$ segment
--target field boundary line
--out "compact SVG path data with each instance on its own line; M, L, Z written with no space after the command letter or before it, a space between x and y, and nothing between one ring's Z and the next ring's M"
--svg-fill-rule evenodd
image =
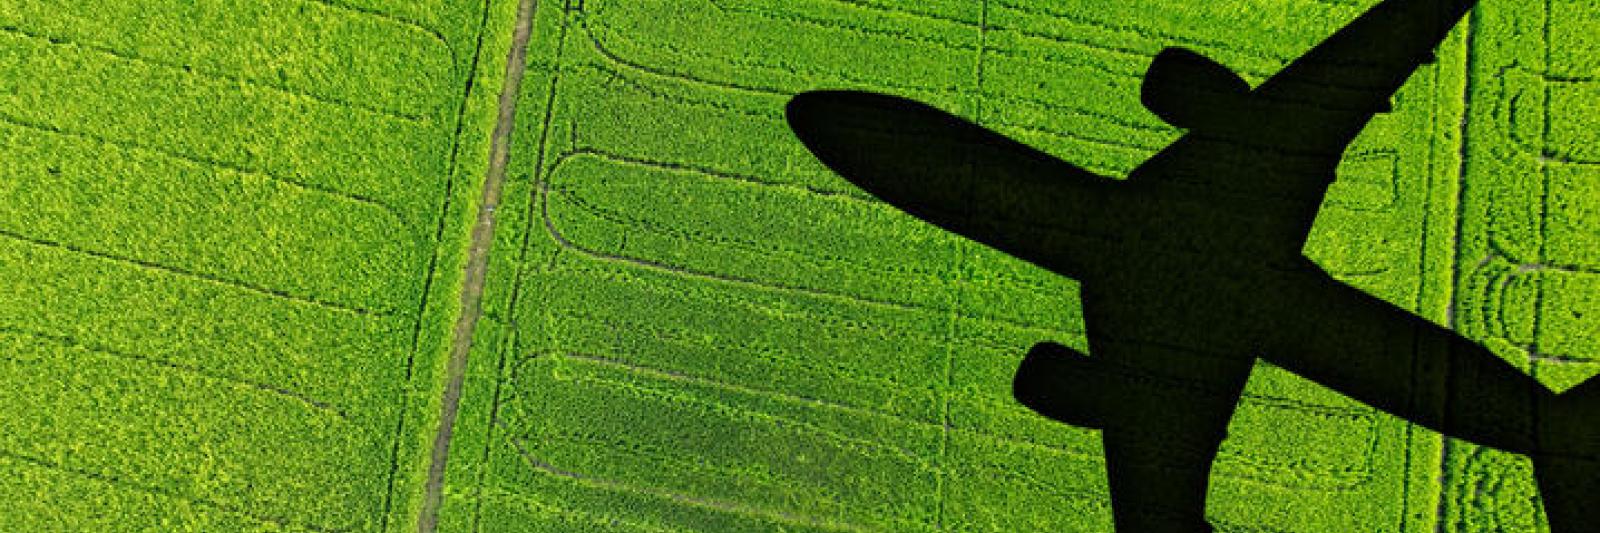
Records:
M473 51L454 117L454 128L451 139L449 156L445 168L443 193L440 197L431 249L424 271L421 296L418 301L416 320L411 331L410 349L406 353L404 382L409 388L414 381L416 357L420 349L425 319L433 299L432 294L439 261L443 251L442 244L445 230L448 225L450 209L460 168L459 156L466 117L475 91L484 39L495 0L484 0L481 17L474 31ZM409 416L404 413L410 409L411 396L403 387L397 397L402 414L396 418L390 452L390 460L380 530L389 531L395 493L395 480L400 468L400 450Z
M505 441L531 469L579 483L588 487L668 500L676 503L713 511L768 520L786 524L838 531L863 532L870 530L858 525L827 520L819 520L804 516L724 500L698 497L677 491L591 476L562 469L535 456L524 444L523 440L507 436Z
M1455 202L1453 209L1454 220L1450 258L1451 276L1444 319L1444 326L1458 331L1466 317L1460 316L1458 309L1462 303L1462 287L1465 280L1462 257L1466 244L1463 237L1468 206L1467 179L1471 172L1472 120L1474 109L1473 84L1478 75L1474 72L1481 59L1475 51L1478 37L1479 9L1473 8L1461 23L1463 50L1460 60L1463 67L1460 101L1462 116L1457 143L1457 164L1455 170ZM1437 501L1433 502L1432 525L1437 531L1446 531L1450 528L1452 507L1458 503L1452 501L1450 487L1458 475L1452 467L1455 456L1451 448L1456 444L1445 438L1441 443L1437 459ZM1447 383L1452 369L1449 365L1443 365L1437 383ZM1447 397L1439 409L1448 411Z
M294 179L265 168L257 168L204 155L194 155L154 145L118 139L90 131L72 130L50 124L31 121L0 111L0 127L9 126L109 145L121 150L155 155L205 168L218 169L245 175L257 176L301 190L319 193L376 208L382 210L407 230L411 230L410 221L396 208L373 197L341 190L333 187Z
M45 41L54 46L66 45L106 55L137 64L157 67L173 71L182 71L188 74L214 81L232 82L263 88L333 106L415 123L423 122L434 111L421 111L397 110L339 96L332 96L312 90L293 87L285 83L276 83L243 74L232 73L139 55L112 47L26 29L19 26L0 24L0 32L12 34L31 39Z
M330 414L346 423L353 423L347 412L329 402L318 400L303 392L235 376L194 365L189 365L135 352L81 340L66 334L37 331L33 329L0 324L0 336L11 335L30 337L47 341L69 348L76 348L105 356L112 359L141 363L171 371L185 373L205 379L227 383L238 387L251 389L285 398L307 407Z
M298 295L291 292L247 281L235 280L215 275L137 258L125 257L56 241L29 236L0 227L0 238L46 248L52 248L104 261L180 277L186 279L205 282L278 300L306 305L328 310L347 313L367 318L385 318L393 315L391 311L369 309L310 296Z
M434 439L417 529L418 533L432 533L437 527L439 511L442 501L445 469L464 382L466 365L478 319L482 312L482 296L487 276L488 256L494 240L495 210L500 201L510 155L509 146L513 131L517 98L527 65L526 53L532 32L532 19L539 0L520 0L504 80L499 97L497 119L490 141L490 154L477 219L472 229L460 299L461 310L453 330L437 432Z
M52 460L6 450L0 450L0 459L9 460L60 473L68 474L101 483L111 487L181 501L198 507L230 514L263 524L272 524L292 530L310 531L316 533L340 533L353 531L355 526L329 527L284 516L260 514L236 505L187 495L175 490L153 485L140 484L115 475L83 470Z
M456 62L456 51L442 31L428 26L404 16L379 10L374 8L355 5L343 1L327 0L302 0L303 3L318 5L331 9L364 15L396 24L400 26L412 28L428 35L438 42L449 52L453 70Z

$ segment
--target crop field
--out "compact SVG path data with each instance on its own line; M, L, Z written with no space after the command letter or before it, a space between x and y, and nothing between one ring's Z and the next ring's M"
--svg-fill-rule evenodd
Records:
M586 0L539 8L491 273L449 464L441 531L1108 531L1110 518L1097 432L1051 423L1021 408L1009 396L1009 379L1027 346L1046 339L1084 347L1075 284L932 228L875 201L817 163L788 131L782 109L790 94L812 89L862 89L912 97L958 113L1102 174L1122 175L1179 135L1139 106L1138 82L1151 57L1166 45L1194 47L1259 82L1375 1L1264 0L1196 1ZM1600 10L1585 1L1554 0L1542 7L1489 0L1442 48L1439 62L1420 71L1348 154L1306 252L1343 280L1482 340L1554 388L1568 388L1594 373L1600 280L1600 157L1590 123L1600 92L1600 51L1592 51ZM1443 438L1264 364L1256 370L1217 464L1209 513L1224 531L1540 531L1543 526L1526 459ZM1393 338L1395 357L1408 357L1411 341Z
M513 0L133 0L86 5L62 0L0 0L0 406L0 531L413 531L439 493L437 532L718 531L1111 531L1099 432L1047 421L1012 400L1009 382L1027 347L1048 339L1086 350L1076 283L924 224L879 202L821 166L787 128L783 106L796 92L855 88L911 97L957 113L1103 175L1122 176L1181 134L1140 107L1138 86L1152 56L1167 46L1193 47L1259 83L1378 0L563 0L531 0L531 35L516 97L503 193L494 203L495 128L520 6ZM1588 0L1484 1L1347 154L1305 252L1342 280L1468 334L1558 391L1600 373L1600 4ZM1208 512L1222 532L1537 532L1545 530L1527 459L1442 437L1263 363L1256 368L1215 467ZM482 211L494 220L486 281L472 280L474 218ZM450 349L471 340L458 410L452 411ZM436 436L449 444L442 485L429 480ZM1399 359L1418 348L1399 337L1385 340ZM1418 389L1442 386L1443 376L1424 375Z
M460 269L462 216L484 171L493 97L471 90L474 78L498 88L510 25L506 6L474 0L263 0L136 0L89 4L58 0L0 0L0 335L0 531L376 531L413 520L438 396L437 377Z

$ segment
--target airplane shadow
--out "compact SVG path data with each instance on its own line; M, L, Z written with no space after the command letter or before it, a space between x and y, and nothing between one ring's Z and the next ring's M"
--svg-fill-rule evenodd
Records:
M1254 90L1220 65L1186 49L1168 49L1154 60L1141 96L1150 111L1189 132L1122 180L1105 179L971 122L907 99L865 92L821 91L800 94L787 105L788 119L795 133L831 170L910 215L1081 282L1089 354L1046 342L1030 349L1013 383L1016 400L1046 417L1101 430L1115 519L1119 532L1210 531L1204 510L1211 465L1254 361L1260 358L1386 412L1450 436L1531 457L1546 514L1555 533L1597 530L1586 509L1600 491L1600 379L1558 395L1473 341L1333 279L1301 254L1304 243L1343 152L1374 114L1387 111L1391 96L1412 72L1431 59L1431 50L1472 2L1387 0Z

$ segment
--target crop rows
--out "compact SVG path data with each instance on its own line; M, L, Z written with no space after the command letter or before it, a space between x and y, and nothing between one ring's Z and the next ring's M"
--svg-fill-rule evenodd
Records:
M1600 7L1584 2L1557 0L1540 4L1484 4L1472 38L1470 84L1463 96L1468 106L1458 258L1456 324L1547 385L1561 391L1600 373L1600 314L1593 312L1600 303L1600 155L1594 152L1593 106L1600 102L1600 53L1593 38L1600 25ZM1543 523L1526 458L1453 441L1444 454L1446 502L1440 519L1454 531L1539 531Z
M1054 424L1024 410L1009 397L1010 376L1028 345L1046 338L1083 347L1075 284L943 233L882 205L820 166L787 130L782 105L796 92L827 87L872 90L915 98L969 117L1102 174L1118 177L1179 135L1138 106L1138 83L1150 57L1167 45L1195 47L1258 82L1374 2L1243 1L1182 5L1160 2L960 2L713 0L682 2L588 0L541 11L519 111L508 205L503 207L485 319L479 330L447 483L444 531L563 531L604 526L622 530L1105 531L1110 518L1097 433ZM1306 252L1340 279L1481 339L1492 337L1467 318L1509 310L1467 294L1485 278L1466 258L1486 219L1513 225L1531 218L1473 212L1478 193L1501 177L1463 162L1488 142L1475 132L1489 117L1465 92L1487 90L1481 56L1503 55L1482 42L1487 31L1460 30L1443 46L1438 63L1423 68L1348 153ZM1210 513L1224 531L1478 531L1481 510L1466 510L1480 454L1264 364L1256 369L1216 466ZM1545 320L1583 306L1584 289L1560 288L1564 300L1513 309ZM1592 226L1575 219L1561 245L1580 252ZM1584 353L1579 326L1558 326L1571 350ZM1505 482L1509 494L1526 494L1531 479ZM1410 341L1393 339L1394 357L1409 357ZM1475 25L1507 25L1486 13Z
M476 138L489 109L466 105L468 80L478 75L477 47L491 4L476 1L280 0L253 2L146 0L89 5L54 0L0 0L0 326L0 473L1 531L374 531L412 512L422 442L432 429L419 398L438 397L431 381L441 335L426 294L452 288L429 284L438 252L451 265L459 247L443 236L471 185L451 186L453 176L481 177L484 141Z
M1089 0L569 0L537 2L503 196L442 491L439 531L1108 531L1111 517L1098 432L1046 421L1010 398L1010 378L1027 347L1046 339L1085 349L1076 283L931 227L880 203L823 167L789 132L783 105L798 91L848 88L915 97L1116 179L1182 134L1141 108L1138 88L1149 59L1166 46L1189 46L1259 82L1378 0L1093 1ZM469 285L462 279L517 3L510 0L140 0L87 7L56 0L0 0L0 402L0 531L412 531L420 514L446 373L445 355ZM1549 386L1564 390L1600 372L1600 152L1591 118L1600 96L1600 8L1584 0L1550 0L1538 6L1486 1L1348 151L1305 252L1339 279L1480 340ZM1257 366L1215 465L1209 513L1222 531L1541 531L1542 520L1526 459L1443 438L1266 364ZM1399 337L1381 340L1400 359L1420 348ZM1430 396L1445 376L1421 374L1417 393Z

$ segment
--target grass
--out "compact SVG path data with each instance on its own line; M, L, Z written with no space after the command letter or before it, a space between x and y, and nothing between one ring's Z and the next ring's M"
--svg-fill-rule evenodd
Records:
M0 141L6 175L0 190L0 392L10 407L0 422L0 498L6 508L0 528L9 531L399 531L414 519L446 337L468 206L484 171L493 98L468 89L477 78L496 88L506 42L499 3L292 0L258 3L143 1L89 8L68 2L7 0L0 3ZM479 40L497 48L477 59Z
M820 166L786 128L782 107L792 93L823 88L867 89L916 98L971 118L1096 172L1121 176L1180 134L1139 107L1137 86L1149 59L1165 46L1190 45L1259 82L1376 0L1091 1L713 0L538 1L502 202L443 490L439 531L1108 531L1110 519L1098 433L1045 421L1009 398L1009 379L1027 346L1049 339L1084 349L1076 284L932 228L877 202ZM507 0L275 0L264 2L145 0L88 8L54 0L0 0L0 361L0 531L414 531L475 219L517 3ZM1592 122L1600 55L1591 54L1600 8L1575 0L1532 6L1487 0L1349 152L1306 252L1343 280L1481 340L1555 389L1570 387L1599 371L1593 340L1600 331L1600 205ZM1209 512L1222 531L1540 531L1543 526L1526 459L1442 438L1267 365L1258 366L1216 465Z
M491 289L458 426L443 531L697 530L1104 531L1110 526L1097 433L1047 423L1010 402L1007 382L1025 347L1039 339L1083 344L1074 284L931 229L870 199L818 165L787 131L781 106L795 92L825 88L868 89L916 98L962 114L1100 173L1121 175L1179 135L1139 107L1137 85L1149 58L1166 45L1194 46L1258 82L1374 2L954 2L707 0L688 2L590 0L541 12L521 110ZM1494 72L1544 42L1530 9L1489 1L1443 46L1440 63L1422 70L1347 156L1306 253L1352 284L1502 348L1507 359L1526 362L1529 349L1558 351L1529 370L1557 389L1593 374L1582 261L1594 261L1591 178L1580 162L1565 169L1501 157L1512 142L1488 134L1508 116ZM1216 467L1210 513L1224 531L1538 531L1541 526L1526 465L1518 458L1444 439L1279 370L1258 367ZM1481 259L1494 240L1538 248L1563 267L1528 268ZM1581 112L1548 127L1555 153L1577 160L1587 145ZM1583 72L1567 71L1552 97L1587 106ZM1581 3L1555 1L1557 21L1583 19ZM1547 187L1565 187L1548 208L1526 204ZM1515 100L1533 117L1554 106L1531 96ZM1582 40L1581 20L1548 39ZM1499 283L1507 271L1552 280ZM1517 165L1532 178L1507 178L1501 164ZM1501 329L1524 333L1521 342L1502 342Z

